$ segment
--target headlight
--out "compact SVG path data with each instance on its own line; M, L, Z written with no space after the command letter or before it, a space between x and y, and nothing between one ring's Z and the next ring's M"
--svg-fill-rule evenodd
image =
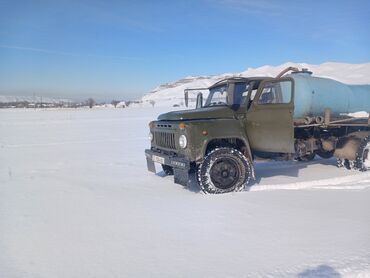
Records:
M181 135L179 138L179 146L183 149L185 149L187 145L187 139L185 135Z
M152 132L150 132L148 136L148 137L151 143L153 141L154 137Z

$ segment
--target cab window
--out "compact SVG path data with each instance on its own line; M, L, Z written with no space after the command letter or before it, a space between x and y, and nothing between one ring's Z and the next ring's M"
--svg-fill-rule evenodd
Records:
M247 83L245 82L239 82L234 84L234 99L233 104L239 105L244 103L245 101L246 96L247 98L249 88Z
M265 83L260 96L258 100L258 104L262 105L269 104L287 104L291 102L292 92L292 82L289 80L285 80L283 81L273 81Z
M210 91L204 106L206 107L209 106L214 106L227 105L228 103L227 94L228 96L227 91L228 88L227 84L225 84L210 89Z

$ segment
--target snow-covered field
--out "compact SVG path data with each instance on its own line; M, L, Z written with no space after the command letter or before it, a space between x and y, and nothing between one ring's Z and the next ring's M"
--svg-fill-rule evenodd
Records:
M0 110L0 278L32 277L242 277L370 277L370 173L360 173L336 168L334 160L316 160L309 163L287 162L257 164L258 181L246 192L222 195L206 195L199 193L195 183L189 189L173 183L172 178L147 172L144 151L149 144L147 123L162 111L156 109L131 108L127 109L57 110Z

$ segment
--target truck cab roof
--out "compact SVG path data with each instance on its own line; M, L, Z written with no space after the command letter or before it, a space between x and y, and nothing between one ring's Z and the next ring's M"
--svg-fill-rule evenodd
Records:
M211 89L216 87L222 85L229 83L246 82L253 80L256 81L260 81L269 79L273 79L273 77L261 76L257 77L231 77L223 79L219 81L218 81L209 87L208 89Z

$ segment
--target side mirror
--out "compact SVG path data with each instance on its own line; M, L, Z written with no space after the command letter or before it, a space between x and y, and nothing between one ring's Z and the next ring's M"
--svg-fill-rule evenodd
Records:
M202 108L203 106L203 97L202 93L198 93L197 96L196 105L196 109Z
M184 92L185 106L188 107L188 92L186 89Z

